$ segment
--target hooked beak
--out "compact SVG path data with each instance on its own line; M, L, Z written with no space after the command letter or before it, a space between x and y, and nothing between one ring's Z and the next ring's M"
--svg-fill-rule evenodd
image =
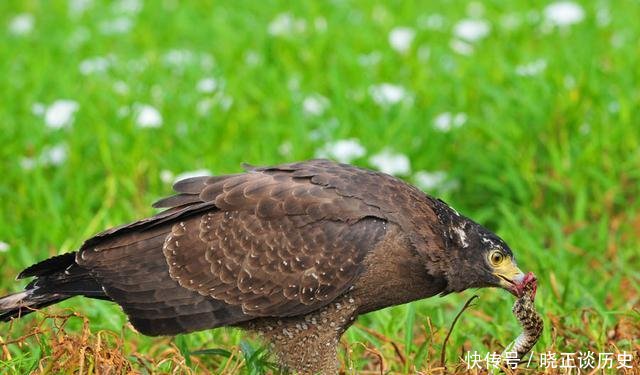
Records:
M512 262L503 262L508 264L506 264L497 269L494 275L500 279L500 286L508 291L517 297L522 297L526 285L536 280L536 278L534 274L530 272L526 275Z

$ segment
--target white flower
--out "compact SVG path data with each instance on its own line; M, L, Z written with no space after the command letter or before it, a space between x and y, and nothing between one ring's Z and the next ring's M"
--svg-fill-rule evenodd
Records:
M596 14L596 18L597 24L600 27L605 27L609 25L611 23L612 17L609 9L604 7L598 9Z
M387 83L382 83L382 84L370 86L369 93L374 101L379 105L386 106L396 104L407 98L409 96L407 90L403 87L398 85Z
M187 135L187 134L189 130L189 126L186 122L182 121L181 121L176 124L176 134L183 136Z
M290 12L286 12L279 14L272 20L268 26L268 33L273 36L291 36L306 31L306 22L302 19L295 18Z
M197 102L196 106L196 110L199 115L204 117L209 115L212 110L215 106L224 111L228 111L233 104L233 98L221 92L217 92L213 97L207 97L202 99Z
M102 21L99 25L99 29L102 34L105 35L124 34L130 31L133 26L133 21L129 18L125 16L121 16L113 19Z
M37 102L33 104L32 105L31 110L34 115L37 116L42 116L44 115L46 111L46 107L43 103Z
M454 128L458 128L464 125L467 119L467 115L464 113L458 113L454 114L450 112L444 112L434 117L434 125L435 129L443 132L447 132Z
M173 183L189 178L204 176L211 176L212 174L211 170L205 169L200 169L196 170L183 172L175 176Z
M484 5L480 2L473 1L467 5L467 13L470 17L474 18L478 18L482 16L484 14L485 10Z
M357 57L358 62L360 65L368 67L369 66L374 66L378 64L381 60L382 56L381 52L376 51L366 54L362 54Z
M172 183L175 179L173 172L172 172L169 170L163 169L165 170L161 170L160 174L160 178L162 182L167 184Z
M158 110L154 107L150 105L146 104L138 104L136 110L137 108L136 122L137 126L141 128L157 128L161 126L163 122L162 116Z
M106 72L111 65L111 57L95 56L97 57L88 58L81 61L79 65L79 71L84 75L88 75L98 73L102 73Z
M538 59L530 63L516 66L516 74L522 76L532 76L537 75L541 73L546 69L547 65L547 61L543 59Z
M565 75L563 78L563 84L566 89L573 89L576 85L576 79L571 75Z
M9 23L8 29L11 34L18 35L25 35L31 33L34 27L35 19L33 15L28 13L23 13L17 15L13 17Z
M1 241L0 242L0 252L6 252L8 251L10 247L8 243Z
M61 165L66 161L68 153L68 149L66 145L61 143L51 147L45 148L40 156L40 163L43 165L48 165L57 166Z
M582 7L576 3L568 1L559 1L546 6L544 10L544 16L546 21L555 26L567 26L581 22L585 18L585 13Z
M625 46L626 40L626 39L623 33L619 32L615 33L611 36L610 41L611 45L615 48L620 48Z
M313 94L313 95L306 97L303 102L303 110L307 115L318 116L322 115L326 111L329 106L329 100L325 97L321 95L317 94Z
M442 184L446 179L446 173L443 171L437 171L431 172L423 171L419 171L414 174L414 179L416 186L423 190L432 190L436 188Z
M417 55L419 60L425 62L423 61L428 61L431 55L431 50L429 46L423 45L418 48Z
M327 29L327 22L325 18L323 17L318 17L314 19L314 26L317 32L325 32Z
M410 173L410 162L407 156L403 154L393 152L387 149L386 149L374 155L369 158L369 162L379 170L384 173L395 175L406 175Z
M227 111L230 109L233 104L234 100L231 96L225 94L221 94L217 96L216 96L218 103L219 106L222 110Z
M388 40L392 48L398 52L402 53L406 53L410 48L415 37L415 31L408 27L396 27L389 32Z
M200 80L197 84L197 90L203 93L211 93L215 91L218 86L218 83L216 79L211 77L207 77Z
M36 165L36 161L34 158L30 157L23 157L20 161L20 166L22 169L27 171L32 170L34 169Z
M120 80L113 82L113 89L117 94L124 95L129 93L129 87L127 83L121 80Z
M515 13L509 13L502 15L500 18L500 26L504 29L508 31L515 30L520 27L523 21L520 16Z
M87 43L91 38L91 34L88 29L82 26L79 26L73 30L68 36L66 44L70 50L76 50L80 47Z
M79 109L79 105L76 101L64 99L60 100L57 100L53 103L45 110L44 117L45 124L50 128L57 129L71 125L73 121L75 112Z
M461 55L465 55L466 56L471 55L474 51L474 49L472 45L468 43L458 39L453 39L450 43L450 48L455 52Z
M244 58L245 64L249 66L255 66L259 65L262 61L262 56L256 51L250 50L245 53Z
M212 98L206 98L199 100L196 105L196 111L200 116L204 117L209 115L215 104L215 100Z
M539 11L535 10L531 10L526 13L526 21L531 24L534 24L539 22L541 18L541 15Z
M193 63L195 60L195 56L193 52L189 50L183 49L171 49L166 52L162 57L164 64L165 64L171 67L180 67L189 64Z
M93 6L93 0L68 0L68 6L69 14L73 17L78 17L85 13L89 8Z
M418 23L419 27L423 29L438 30L442 30L444 26L445 20L444 16L440 14L431 14L427 16L424 15L418 18Z
M182 73L187 65L192 65L199 64L200 68L205 71L209 71L215 66L215 60L213 56L207 53L200 52L196 52L186 49L171 49L163 54L162 58L163 64L179 73ZM222 82L218 81L218 87Z
M489 34L491 28L488 22L484 20L478 19L463 19L457 23L454 27L454 34L459 38L469 42L475 42L484 38Z
M116 112L117 117L119 118L123 118L128 117L131 112L131 108L128 106L120 106Z
M113 3L113 8L116 12L130 14L134 15L140 12L143 8L143 4L141 0L121 0Z
M293 147L292 143L290 141L286 141L284 142L278 146L278 153L282 156L289 157L292 155Z
M25 157L20 160L20 165L23 170L33 170L37 165L46 166L57 166L61 165L66 161L68 154L68 149L67 145L63 143L59 143L59 144L49 147L44 148L38 157Z
M296 92L300 91L301 79L299 75L295 74L293 74L287 81L287 87L289 91Z
M323 140L328 141L333 138L331 136L339 126L339 121L334 117L322 121L322 123L316 128L309 131L307 135L308 139L314 141ZM317 157L328 157L326 152L322 155L323 153L321 149L316 152Z
M350 139L339 140L325 144L324 147L316 152L316 157L321 158L330 158L343 163L348 163L365 155L366 151L357 139L354 138Z
M442 171L435 171L431 172L425 171L419 171L414 174L413 178L415 183L421 190L430 191L439 190L437 191L444 192L449 191L458 188L459 184L456 180L449 180L446 172Z
M591 128L590 124L586 123L583 123L579 128L580 133L584 135L589 134L591 130Z
M199 63L201 68L205 71L210 71L215 65L215 61L214 57L210 54L205 52L203 52L199 54Z

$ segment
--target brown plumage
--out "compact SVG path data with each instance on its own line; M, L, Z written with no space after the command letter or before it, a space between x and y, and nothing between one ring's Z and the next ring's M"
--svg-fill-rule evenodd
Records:
M78 251L49 259L25 269L18 277L36 277L24 291L0 299L0 319L6 320L76 295L105 299L118 303L138 330L147 335L169 335L230 325L259 332L270 342L283 366L305 373L333 373L337 371L336 346L340 336L359 314L435 295L459 291L472 287L501 286L517 294L522 275L515 265L511 251L499 238L438 200L391 176L324 159L269 167L246 167L247 173L222 176L189 178L173 185L177 194L157 202L155 206L167 209L152 217L105 231L87 240Z

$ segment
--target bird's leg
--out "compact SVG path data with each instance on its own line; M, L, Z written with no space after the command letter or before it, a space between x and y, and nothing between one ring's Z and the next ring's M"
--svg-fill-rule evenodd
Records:
M244 327L258 332L269 342L281 365L297 373L304 374L336 374L339 369L339 363L337 359L337 347L340 337L354 321L357 307L355 301L351 296L345 295L319 310L301 316L286 318L267 318L256 320Z

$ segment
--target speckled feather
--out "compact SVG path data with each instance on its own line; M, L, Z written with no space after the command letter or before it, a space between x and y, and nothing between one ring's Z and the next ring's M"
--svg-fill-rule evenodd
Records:
M450 237L450 233L444 233L436 218L449 221L453 211L442 201L426 195L417 188L389 175L348 165L320 159L268 167L244 166L249 173L225 176L197 177L176 183L174 188L179 194L156 202L155 207L190 207L195 201L197 206L214 199L217 207L221 209L244 207L255 207L257 215L308 214L315 217L350 221L366 216L373 216L396 223L406 230L406 234L417 249L445 247L442 235ZM441 264L449 262L449 258L432 251L421 254L428 259L427 266L433 264L432 274L442 273ZM295 197L297 203L306 203L305 212L293 205Z
M171 276L184 287L233 305L240 305L246 314L252 316L273 316L282 317L303 314L326 304L345 291L359 274L364 254L384 235L384 224L381 220L363 219L351 224L338 221L309 221L297 216L285 216L264 218L247 211L226 211L209 213L174 225L172 232L165 242L164 253L167 259Z
M92 270L110 297L121 305L135 326L154 326L150 311L157 311L156 317L167 320L165 326L143 329L149 335L203 329L202 320L191 328L187 313L173 300L200 302L198 312L215 311L220 318L204 319L210 328L243 322L262 316L285 317L303 314L324 306L348 289L361 272L364 257L384 235L385 223L389 221L404 225L414 241L442 241L430 228L434 214L422 192L391 176L324 160L315 160L265 168L247 167L248 173L223 176L190 178L174 184L176 195L158 201L154 206L168 208L156 216L105 231L86 241L77 256L77 263ZM172 313L186 318L171 323ZM416 215L407 215L407 211L416 211Z
M6 297L3 320L28 312L28 306L46 306L76 295L112 300L120 304L137 330L149 335L168 335L229 325L260 331L271 343L284 366L305 373L332 373L336 371L336 346L340 336L359 314L435 295L481 285L477 275L470 271L480 259L480 252L464 252L467 234L478 236L479 226L460 216L444 203L389 175L325 160L313 160L270 167L246 167L247 173L221 176L189 178L174 184L176 194L157 202L154 206L167 209L154 216L104 231L87 240L78 252L44 261L23 271L22 277L34 276L42 284L54 279L54 291L72 270L73 280L63 288L64 293L34 294L34 290ZM30 304L16 303L27 297Z

